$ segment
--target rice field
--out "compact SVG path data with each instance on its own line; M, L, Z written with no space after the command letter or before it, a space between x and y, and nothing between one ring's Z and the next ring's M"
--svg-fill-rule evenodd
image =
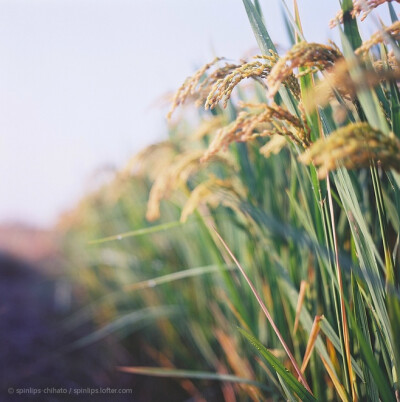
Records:
M151 376L155 389L166 377L171 387L181 390L180 400L213 401L264 401L268 400L309 401L400 401L400 137L400 25L392 1L341 1L341 9L330 25L340 33L341 43L309 43L304 36L296 2L284 10L291 46L285 53L276 51L273 33L267 31L259 1L242 0L260 52L247 60L214 59L185 80L170 102L168 139L140 151L113 179L88 196L59 223L64 233L64 247L73 278L88 293L91 302L68 319L70 328L94 319L99 329L81 339L80 348L116 333L126 351L134 357L132 365L116 368L133 376ZM388 7L392 20L390 27L377 22L376 31L370 38L361 38L359 27L377 19L375 13L377 7Z

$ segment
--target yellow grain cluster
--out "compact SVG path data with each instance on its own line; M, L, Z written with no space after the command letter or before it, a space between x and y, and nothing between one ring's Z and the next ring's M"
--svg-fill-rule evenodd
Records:
M150 221L154 221L160 217L160 206L161 200L169 197L173 190L186 183L191 176L201 169L203 169L199 163L199 160L205 151L201 149L197 149L195 150L190 150L178 155L170 165L166 167L162 173L158 175L150 191L146 217ZM226 166L234 167L233 162L226 157L219 156L212 159L214 160L220 161Z
M223 79L234 71L241 66L241 64L225 63L226 65L220 66L213 71L209 72L199 86L196 92L196 96L195 105L198 107L204 107L207 99L212 89L216 82Z
M373 68L366 66L359 60L355 60L351 62L343 59L337 62L333 68L326 74L324 79L316 84L314 88L309 90L309 92L305 98L304 102L307 112L313 109L317 106L324 106L333 99L335 95L335 91L339 94L346 100L353 100L357 92L363 89L373 88L383 82L396 82L400 77L400 73L399 64L393 56L390 56L386 62L380 60L373 63ZM352 76L351 71L357 66L358 73Z
M265 78L271 70L270 65L255 60L254 62L246 63L233 70L233 71L222 79L220 79L213 85L205 103L205 109L213 109L221 101L223 101L223 107L225 108L233 90L242 80L252 77L256 77Z
M353 8L350 13L350 14L353 19L359 16L362 22L366 18L371 11L380 5L386 3L394 1L400 4L400 0L355 0L353 3ZM337 26L338 22L342 24L343 22L343 11L341 10L336 14L335 18L330 21L330 27L333 28Z
M306 122L301 120L280 106L276 105L258 104L253 104L243 103L241 107L251 109L248 111L241 111L235 121L220 129L201 160L202 162L207 161L216 154L222 150L226 149L230 144L236 141L248 141L257 137L270 136L276 134L288 137L298 144L304 147L308 147L310 140L310 131Z
M395 56L392 50L387 54L387 56L386 60L379 59L374 61L373 64L374 69L377 73L381 75L386 73L391 70L395 71L399 70L400 65Z
M259 151L263 156L267 158L271 156L273 154L277 154L287 145L287 141L285 137L281 135L277 134L274 134L266 144L259 149Z
M275 52L271 51L269 56L259 55L254 57L254 61L237 64L226 64L213 69L218 63L222 59L218 58L199 69L192 77L188 77L179 89L174 96L170 110L167 117L169 119L177 107L181 105L190 97L194 97L197 106L204 104L205 109L214 109L220 101L223 101L223 107L226 107L227 103L231 96L233 90L243 79L252 78L261 81L269 75L274 64L279 60L279 56ZM291 91L298 100L301 92L296 77L292 74L287 74L283 82Z
M241 182L234 177L230 179L222 180L213 175L209 179L199 184L191 193L182 211L180 221L185 222L190 215L201 205L208 204L213 208L215 208L220 205L228 207L239 212L240 211L239 207L240 203L246 196L246 192Z
M177 147L172 141L163 141L158 143L152 144L146 147L130 159L123 170L119 173L123 176L130 176L132 175L141 176L145 175L153 180L172 162L177 152Z
M388 36L396 40L400 40L400 21L396 21L396 22L388 27L384 28L381 30L376 32L355 51L356 55L361 55L365 54L374 46L380 43L383 43Z
M191 136L191 139L195 140L200 140L208 135L212 135L218 131L222 127L227 124L227 120L225 116L221 115L217 115L210 118L205 118L199 125L196 129Z
M196 72L193 76L187 78L175 94L172 101L172 105L167 115L167 118L170 119L175 109L180 105L184 103L189 96L194 94L199 83L201 79L207 71L221 59L217 57L212 62L208 63L202 67L198 70Z
M329 171L335 170L338 166L342 166L348 169L367 167L374 161L380 166L385 169L392 169L400 171L400 142L398 138L393 135L385 135L380 131L373 128L367 123L354 123L337 130L327 137L317 141L299 157L300 161L306 164L313 163L318 169L318 177L321 179L325 178Z
M333 66L335 62L343 57L341 52L337 47L314 43L300 42L292 47L273 67L267 79L269 90L268 94L270 98L273 98L278 91L280 86L293 72L293 70L299 67L311 68L307 71L322 70Z
M270 56L255 56L256 61L241 64L234 69L227 75L223 78L217 80L211 89L205 103L205 109L212 109L221 101L223 101L223 107L226 107L228 101L234 88L243 80L247 78L251 78L262 79L267 78L270 73L272 68L279 61L279 56L274 52L270 50ZM293 74L289 74L284 83L298 99L299 96L299 86L297 81Z

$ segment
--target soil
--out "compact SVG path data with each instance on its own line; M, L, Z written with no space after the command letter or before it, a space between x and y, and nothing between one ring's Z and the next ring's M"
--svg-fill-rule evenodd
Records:
M120 401L137 400L134 396L134 389L130 395L119 395L89 396L87 392L109 392L105 388L132 388L132 379L112 368L119 364L127 364L123 357L118 357L117 347L109 340L104 343L87 346L82 349L72 350L68 346L85 334L93 330L90 323L71 332L62 327L63 321L68 315L70 307L65 305L70 303L68 292L71 290L62 278L45 275L37 268L8 255L0 255L0 401L22 401L27 400L50 401L72 400L76 401L99 400L113 400ZM114 353L105 353L105 347ZM65 395L65 390L73 395ZM79 392L86 394L75 395Z

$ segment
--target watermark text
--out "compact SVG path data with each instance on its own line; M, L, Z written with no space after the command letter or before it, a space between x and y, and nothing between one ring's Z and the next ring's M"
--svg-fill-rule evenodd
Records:
M89 396L98 395L122 395L120 394L128 395L133 394L133 389L131 388L92 387L81 388L61 387L46 387L42 388L28 387L16 388L10 387L7 392L11 395L15 394L16 395L73 395L80 396L85 395Z

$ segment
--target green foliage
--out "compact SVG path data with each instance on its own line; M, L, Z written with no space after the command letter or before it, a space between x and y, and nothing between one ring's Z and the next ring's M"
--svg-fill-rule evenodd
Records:
M204 102L211 88L217 100L231 98L227 106L199 112L198 118L181 118L170 130L170 140L152 146L138 156L110 182L85 199L64 221L66 253L76 277L93 301L69 320L69 327L94 318L100 328L73 346L80 347L118 332L125 347L133 352L144 343L155 367L122 367L123 372L175 378L192 396L211 388L216 401L235 394L237 400L264 400L272 398L295 400L396 400L399 394L400 263L399 242L400 227L399 120L398 62L395 58L399 33L396 26L373 38L377 45L365 53L356 51L362 44L357 21L351 17L352 1L342 1L341 50L330 45L308 44L303 37L299 15L295 8L294 18L286 8L286 23L296 45L284 56L276 57L274 44L264 24L259 1L242 0L262 55L256 62L228 65L217 59L186 82L175 99L177 106L199 91L199 100ZM152 212L160 210L160 218L154 225L145 219L149 193ZM254 78L254 83L232 95L232 88L245 78ZM271 77L279 77L279 93L268 96ZM299 70L285 71L293 63ZM254 356L253 344L262 359ZM393 5L389 4L395 25Z

